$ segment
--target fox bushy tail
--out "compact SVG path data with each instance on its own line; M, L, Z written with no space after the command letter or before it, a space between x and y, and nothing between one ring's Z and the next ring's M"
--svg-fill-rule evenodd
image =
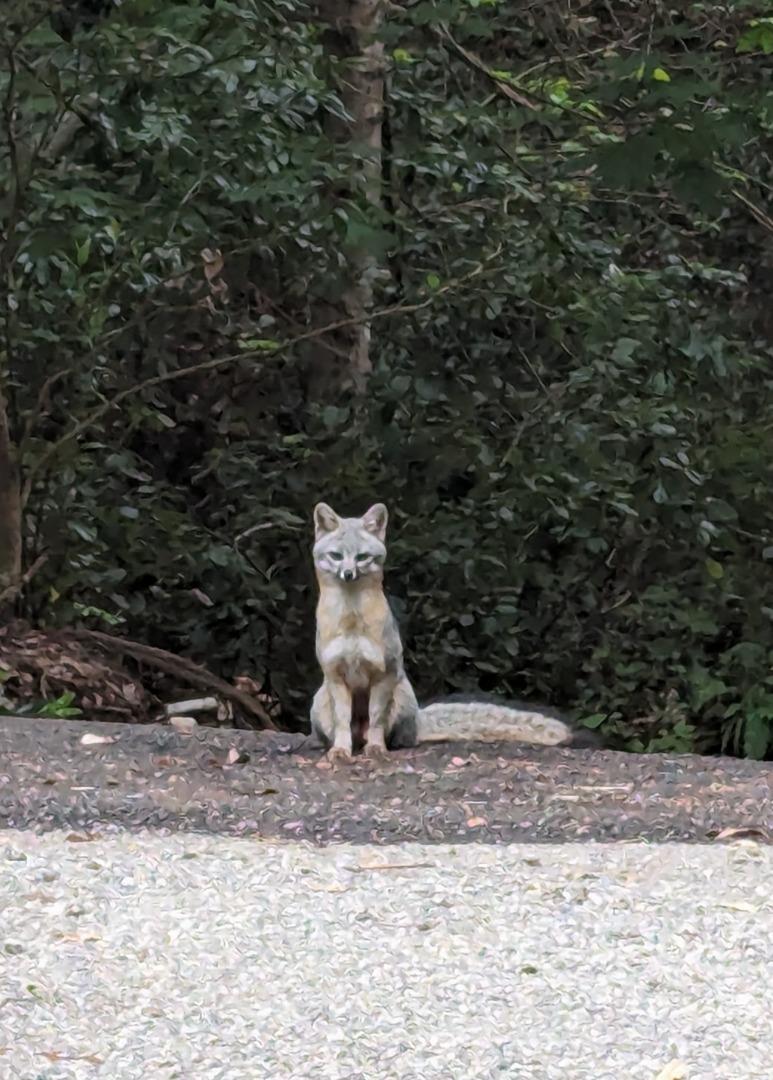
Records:
M506 741L551 746L571 746L594 745L596 741L590 731L575 729L559 715L548 710L520 704L505 704L473 698L450 698L431 703L421 708L417 716L417 742L471 741L484 742Z

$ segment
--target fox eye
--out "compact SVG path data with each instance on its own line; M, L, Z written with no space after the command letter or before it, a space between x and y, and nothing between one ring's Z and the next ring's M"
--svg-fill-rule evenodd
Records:
M355 556L356 562L363 562L368 560L371 556L367 553L360 553Z
M338 552L328 552L328 556L335 561L339 561L343 558L342 553Z

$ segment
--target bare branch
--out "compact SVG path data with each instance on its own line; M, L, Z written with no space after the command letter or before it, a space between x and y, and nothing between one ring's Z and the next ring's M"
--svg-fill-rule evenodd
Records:
M454 39L447 27L441 26L437 32L443 38L448 41L469 66L480 72L492 81L497 91L507 97L515 103L531 110L536 110L536 106L522 94L518 92L506 81L501 78L477 57Z
M165 650L116 636L105 632L82 629L69 632L73 637L91 640L110 650L130 656L138 662L147 664L176 677L189 684L213 691L236 704L246 713L259 721L264 729L276 731L276 726L263 705L252 695L233 686L201 665Z
M90 112L98 103L97 94L92 94L81 103L76 111L70 108L65 111L60 122L48 139L41 144L40 151L40 158L46 162L52 163L59 159L72 142L80 129L88 124L92 127Z
M742 193L736 189L732 189L732 194L749 209L756 221L773 234L773 220L765 212Z
M42 554L36 559L22 576L16 581L7 586L0 594L0 607L16 599L48 559L48 554Z
M31 411L26 420L24 430L19 443L19 454L22 455L26 443L32 435L35 425L41 417L45 415L50 405L50 393L53 387L62 379L71 373L72 369L67 368L55 373L47 378L42 385L39 391L35 408Z
M76 439L127 398L135 396L143 391L193 374L219 369L243 361L276 357L287 352L300 343L317 339L330 332L346 327L395 315L411 314L431 306L438 297L455 290L482 274L501 252L503 245L499 245L487 257L466 274L450 281L436 289L426 299L410 304L398 304L354 318L341 320L308 331L268 349L247 350L222 357L217 357L151 377L121 391L99 405L55 442L49 444L41 456L29 469L23 486L21 500L23 508L27 504L36 478L60 451L63 446Z

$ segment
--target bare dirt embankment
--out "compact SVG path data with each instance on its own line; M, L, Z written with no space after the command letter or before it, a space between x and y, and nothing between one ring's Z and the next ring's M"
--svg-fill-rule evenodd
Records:
M332 769L307 737L200 728L190 736L162 726L0 718L0 827L71 828L74 835L110 827L150 827L326 842L390 843L395 841L504 843L519 841L607 841L631 839L709 842L747 830L758 841L769 842L773 832L773 783L770 765L737 759L655 755L641 756L601 751L519 748L508 745L434 744L394 754L386 764L358 763Z

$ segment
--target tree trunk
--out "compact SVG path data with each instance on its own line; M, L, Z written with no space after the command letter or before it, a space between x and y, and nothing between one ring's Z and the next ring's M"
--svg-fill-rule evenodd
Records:
M14 48L10 48L7 55L9 74L4 100L3 117L5 121L10 171L3 228L4 241L0 250L0 288L2 292L3 310L1 319L3 348L0 352L0 621L7 618L21 584L22 550L22 510L17 455L10 428L8 404L5 387L6 365L10 364L12 307L10 301L12 285L11 268L19 240L18 228L23 194L23 165L20 158L20 142L16 128L16 86L17 64Z
M10 434L6 401L0 384L0 620L6 616L21 582L22 556L22 512L18 469L15 451Z
M349 156L349 177L332 194L333 201L342 199L366 209L368 205L378 206L381 201L382 138L385 64L383 43L376 39L383 20L383 0L320 0L319 13L326 27L324 42L336 76L336 89L348 115L348 119L328 115L326 130L333 143ZM338 294L319 305L314 317L318 325L346 319L357 320L354 324L330 333L317 349L312 381L318 390L333 392L351 390L360 395L364 393L371 370L369 314L372 308L374 282L379 274L378 262L367 242L351 244L347 249L347 266Z

